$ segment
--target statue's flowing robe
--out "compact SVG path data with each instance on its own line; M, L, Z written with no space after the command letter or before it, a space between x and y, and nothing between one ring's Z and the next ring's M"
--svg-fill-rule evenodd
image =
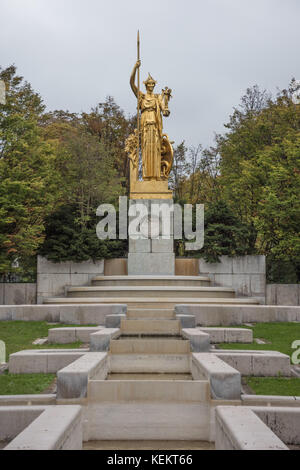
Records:
M141 116L141 137L142 153L143 175L143 179L146 180L152 179L159 180L161 177L161 152L162 130L162 120L161 113L164 109L164 103L161 95L156 95L148 96L145 94L141 94L140 104Z

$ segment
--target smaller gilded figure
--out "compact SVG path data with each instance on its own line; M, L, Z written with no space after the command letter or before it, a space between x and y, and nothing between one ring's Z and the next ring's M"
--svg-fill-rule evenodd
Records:
M167 180L172 166L173 158L173 151L172 146L167 135L163 133L163 127L162 116L168 117L170 113L168 106L169 101L171 97L171 89L165 87L160 94L155 94L154 90L156 82L149 73L147 79L143 82L147 91L143 94L139 89L139 73L138 76L138 86L135 85L136 74L142 64L139 58L139 41L138 43L138 59L134 66L130 79L131 88L137 99L138 121L138 127L134 134L129 137L126 147L128 151L130 159L134 168L138 165L139 145L139 140L141 144L142 166L142 177L144 181L163 180ZM136 151L134 155L134 142L136 142Z

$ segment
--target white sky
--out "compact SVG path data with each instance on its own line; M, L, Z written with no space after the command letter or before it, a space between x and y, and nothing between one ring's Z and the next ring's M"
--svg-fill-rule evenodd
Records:
M214 132L222 132L233 107L238 105L241 96L248 87L256 84L275 93L277 88L286 88L292 77L300 79L299 47L300 43L300 0L73 0L0 0L0 66L5 67L13 63L17 66L19 74L23 75L42 96L49 110L66 109L73 112L87 111L111 94L126 113L135 113L136 102L129 86L129 77L136 58L136 31L140 28L142 61L141 80L145 79L149 71L158 82L156 92L166 85L173 89L173 98L170 103L171 116L164 121L164 129L177 144L184 139L187 145L209 145L213 143Z

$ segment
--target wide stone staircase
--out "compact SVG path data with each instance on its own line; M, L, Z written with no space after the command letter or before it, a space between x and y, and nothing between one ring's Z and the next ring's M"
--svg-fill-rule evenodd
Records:
M134 276L122 275L120 276L97 276L92 279L90 286L71 286L66 288L66 297L59 297L45 298L43 303L52 304L101 304L105 303L110 304L114 303L123 304L127 304L128 310L133 309L138 309L142 310L153 309L163 310L168 309L172 310L176 304L239 304L257 304L258 302L255 298L237 297L234 289L227 287L212 286L209 278L201 276ZM129 325L134 325L134 323L129 323ZM140 310L138 313L143 314Z

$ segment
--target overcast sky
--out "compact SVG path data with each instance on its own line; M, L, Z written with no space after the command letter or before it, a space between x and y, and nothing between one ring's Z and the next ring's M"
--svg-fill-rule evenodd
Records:
M213 143L214 132L222 132L233 107L238 105L241 96L249 86L256 84L276 94L277 87L286 89L292 77L300 79L299 47L300 43L300 0L76 0L0 0L0 66L5 67L13 63L17 66L19 74L23 75L42 96L49 110L63 109L75 112L87 111L111 94L127 114L135 112L136 101L129 87L129 77L136 58L136 34L139 27L141 36L142 80L146 78L149 71L158 82L157 93L166 85L173 89L173 98L170 103L171 116L164 121L164 129L177 144L184 139L187 145L209 145Z

